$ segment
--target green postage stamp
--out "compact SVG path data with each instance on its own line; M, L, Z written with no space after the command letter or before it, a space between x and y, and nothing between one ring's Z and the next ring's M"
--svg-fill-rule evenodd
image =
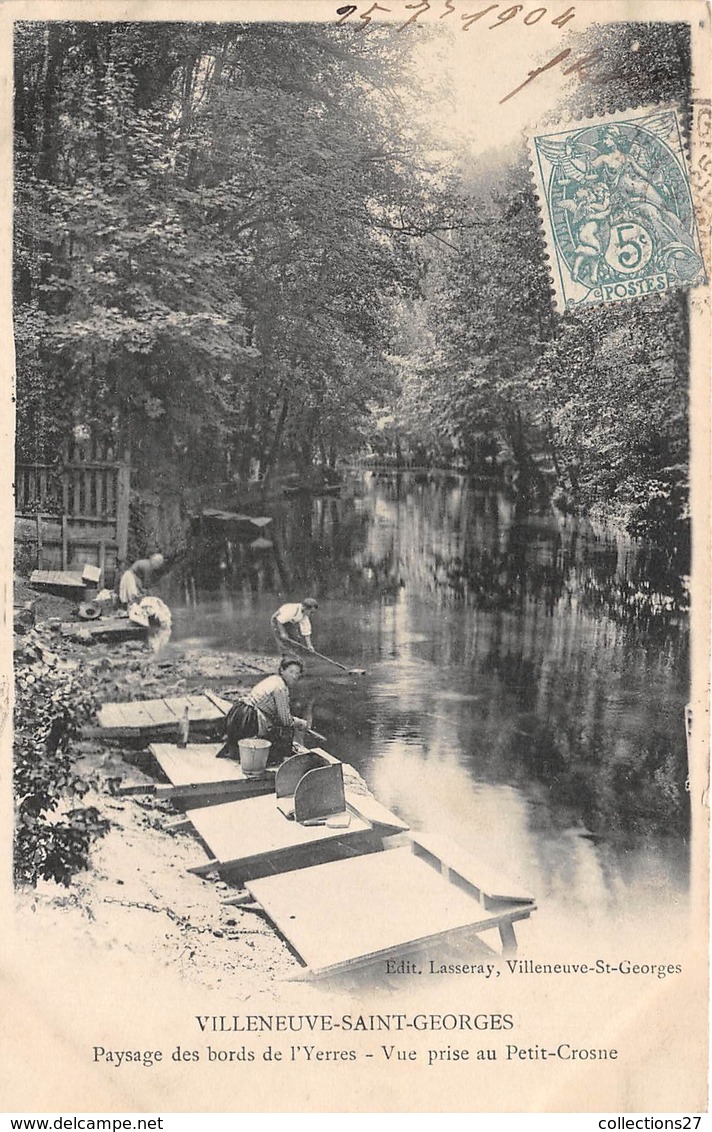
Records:
M705 273L678 115L674 109L661 107L620 113L614 117L590 119L564 130L534 135L530 141L531 160L538 191L557 304L561 310L634 298L672 288L696 286L705 282Z

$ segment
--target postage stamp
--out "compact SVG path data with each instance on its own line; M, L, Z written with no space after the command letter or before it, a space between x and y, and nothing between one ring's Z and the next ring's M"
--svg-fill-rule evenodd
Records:
M697 286L707 281L677 111L656 107L578 123L565 130L530 137L532 166L539 194L557 306L562 310L629 299L672 288Z

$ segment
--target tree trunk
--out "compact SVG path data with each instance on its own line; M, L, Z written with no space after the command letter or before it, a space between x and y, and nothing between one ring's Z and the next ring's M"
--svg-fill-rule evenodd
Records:
M43 86L42 109L42 137L38 165L38 173L40 180L55 181L59 137L58 132L59 110L58 91L62 62L62 25L54 21L48 24L45 40L46 47L45 56L45 80Z
M535 471L525 432L521 411L517 408L514 413L509 416L507 432L515 463L518 476L516 488L517 498L517 507L526 507L532 497L535 480Z
M317 418L316 414L312 414L309 419L308 425L302 436L299 447L301 469L305 475L312 471L313 465L314 434L316 429Z
M104 51L107 47L107 43L101 43L99 37L106 33L99 31L99 25L90 23L88 31L89 48L92 64L92 73L95 99L94 114L96 129L96 147L100 168L100 176L106 159L106 119L103 107L104 85L107 61Z
M289 398L286 394L283 398L272 444L264 465L263 481L263 485L267 486L273 474L274 468L281 446L282 437L288 413L289 405Z
M237 466L238 476L243 480L248 478L251 464L251 460L254 453L254 434L256 411L255 400L250 398L247 404L244 422L240 422L240 431L238 435L242 437L241 442L238 438L237 445L238 451Z

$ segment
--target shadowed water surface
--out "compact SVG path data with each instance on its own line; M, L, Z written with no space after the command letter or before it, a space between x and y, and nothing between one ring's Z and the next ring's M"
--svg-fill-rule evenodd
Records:
M442 832L507 873L537 897L539 911L524 931L550 946L565 935L589 942L635 939L642 925L652 927L662 906L668 938L686 911L688 828L683 712L688 684L688 649L683 582L655 550L559 515L518 517L510 500L494 489L483 490L456 476L370 473L353 478L338 499L300 499L264 509L274 520L263 532L273 546L250 548L250 538L217 525L203 529L182 577L172 576L165 591L174 609L176 634L197 649L274 651L268 618L280 602L315 594L321 605L314 619L316 647L349 666L367 669L366 677L302 682L296 703L329 738L329 749L355 765L380 801L418 829Z

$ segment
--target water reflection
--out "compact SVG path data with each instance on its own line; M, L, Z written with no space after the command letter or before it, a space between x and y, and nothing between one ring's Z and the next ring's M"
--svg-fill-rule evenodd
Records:
M210 639L216 646L272 652L269 617L281 599L315 593L322 603L315 626L316 646L344 663L369 669L364 681L311 683L300 693L317 729L327 733L332 750L355 764L381 801L417 827L441 831L519 878L547 907L591 925L666 897L673 904L685 887L688 818L683 710L688 686L684 583L660 553L560 516L521 517L502 493L475 489L459 476L370 474L355 480L341 498L298 498L270 510L274 522L264 531L273 548L253 550L246 539L217 525L204 531L177 585L198 597L177 615L176 634Z

